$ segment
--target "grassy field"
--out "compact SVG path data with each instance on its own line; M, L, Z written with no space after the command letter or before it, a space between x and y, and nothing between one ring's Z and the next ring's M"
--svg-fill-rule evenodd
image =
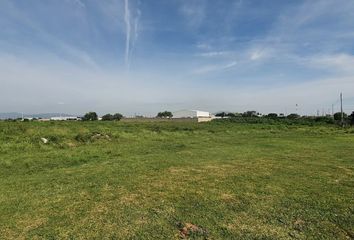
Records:
M196 239L354 239L354 129L340 129L331 125L308 126L277 124L243 124L214 122L201 124L184 122L154 122L148 123L98 122L0 122L0 239L177 239L182 237ZM42 137L49 139L47 145L40 141Z

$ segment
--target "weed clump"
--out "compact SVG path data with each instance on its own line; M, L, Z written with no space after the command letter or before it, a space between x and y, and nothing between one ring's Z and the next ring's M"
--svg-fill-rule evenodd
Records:
M86 143L89 142L90 138L88 134L84 134L80 133L78 134L73 138L78 142Z
M152 126L151 129L151 131L158 133L161 133L161 128L158 126Z
M74 139L78 142L85 143L89 143L100 140L111 140L111 137L107 134L105 134L97 132L91 132L93 133L88 133L84 134L80 133L75 136Z
M185 223L179 222L178 221L177 226L179 230L179 237L182 239L191 238L193 239L199 237L199 238L202 237L203 239L207 239L208 237L208 231L205 229L199 226L195 225L191 223Z

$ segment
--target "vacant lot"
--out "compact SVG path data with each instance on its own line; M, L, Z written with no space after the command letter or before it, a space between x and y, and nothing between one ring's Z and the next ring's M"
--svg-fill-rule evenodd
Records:
M0 239L173 239L183 237L189 238L230 239L349 239L354 237L354 131L350 129L343 130L330 126L271 125L253 124L166 122L135 123L97 122L55 122L32 123L0 122ZM48 139L48 143L43 143L42 138Z

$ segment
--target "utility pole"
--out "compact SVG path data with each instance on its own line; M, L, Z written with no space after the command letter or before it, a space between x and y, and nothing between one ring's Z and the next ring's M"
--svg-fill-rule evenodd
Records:
M344 120L343 105L343 97L342 93L340 93L340 97L341 111L341 124L343 128L344 126Z
M332 104L332 116L334 116L334 104Z

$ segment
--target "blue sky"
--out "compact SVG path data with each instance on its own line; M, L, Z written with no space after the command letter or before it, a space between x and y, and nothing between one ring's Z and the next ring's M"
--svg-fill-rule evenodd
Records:
M354 0L311 0L307 1L261 0L59 0L0 0L0 112L18 111L23 112L64 112L81 114L87 111L108 112L121 112L127 115L138 114L154 115L159 110L199 109L213 112L221 110L240 112L247 110L266 112L313 114L319 111L328 112L333 103L338 111L338 95L342 91L345 98L345 108L347 112L354 110Z

